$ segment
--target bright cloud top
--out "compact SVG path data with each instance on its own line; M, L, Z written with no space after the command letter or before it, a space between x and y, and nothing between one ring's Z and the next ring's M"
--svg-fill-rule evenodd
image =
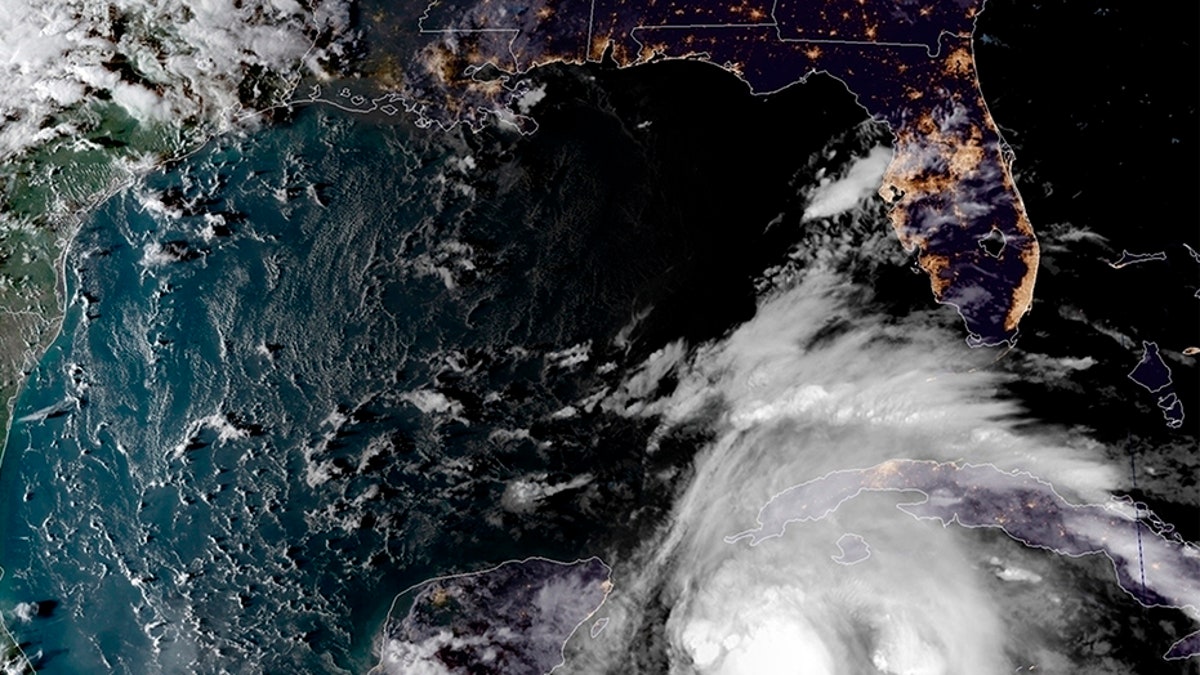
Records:
M649 387L628 386L613 409L634 415L657 414L667 427L701 419L715 431L714 441L696 459L693 478L677 502L671 523L624 576L618 575L605 647L581 643L580 672L602 672L616 665L647 625L664 619L644 616L651 598L667 597L664 636L673 674L740 675L801 672L825 675L873 672L894 675L1002 674L1024 663L1052 663L1062 658L1055 625L1014 622L1015 604L993 584L1039 585L1048 593L1074 593L1043 572L1003 577L987 571L988 560L1017 561L1026 549L1010 539L977 540L967 528L946 528L914 520L895 506L903 497L892 495L861 496L822 521L788 529L786 535L753 547L725 540L755 522L755 514L779 491L835 470L869 466L895 458L992 463L1004 470L1025 469L1050 482L1073 501L1103 503L1124 475L1084 440L1019 430L1020 408L995 396L1004 375L987 366L992 354L972 350L923 320L897 322L859 312L837 276L814 271L796 285L763 301L756 317L720 341L691 350L686 358L667 359L680 382L667 399L635 399ZM848 530L870 544L871 558L851 568L836 563L837 541ZM645 377L649 366L630 378Z
M55 118L59 112L96 100L111 99L140 121L162 122L174 119L220 125L228 124L239 109L239 87L254 70L285 76L302 68L319 73L324 62L340 53L344 42L335 38L327 48L312 48L317 35L344 36L349 27L348 1L318 0L310 11L295 0L165 0L160 2L77 0L0 0L0 73L5 83L5 95L0 104L0 157L10 157L47 140L76 134L75 125Z
M875 194L881 184L883 175L892 157L891 150L877 145L865 156L857 158L850 166L845 175L837 179L831 180L827 178L813 191L810 202L803 215L804 221L834 216L849 211L870 195Z

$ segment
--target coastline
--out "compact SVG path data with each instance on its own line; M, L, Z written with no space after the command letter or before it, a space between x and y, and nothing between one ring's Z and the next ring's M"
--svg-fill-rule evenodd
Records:
M65 226L50 226L51 232L61 230L61 234L52 241L59 248L56 252L54 283L51 292L54 303L50 311L36 318L42 321L46 337L39 343L22 351L21 363L11 362L0 362L0 378L9 377L8 368L16 375L15 381L0 413L0 472L3 468L12 435L16 403L25 390L29 377L50 348L62 336L69 300L67 293L67 260L76 236L85 219L100 205L132 184L138 175L129 175L115 181L70 219ZM6 675L22 675L36 672L32 662L8 628L2 612L0 613L0 667ZM5 577L5 570L0 566L0 582ZM7 339L9 335L0 335L0 340ZM167 158L161 163L165 163L175 158ZM153 168L161 166L158 162Z
M294 92L304 78L309 59L318 57L319 17L309 15L310 42L302 57L278 70L267 69L257 75L242 72L245 82L261 78L276 80L275 95L257 105L241 99L198 120L174 119L154 122L138 119L119 105L95 108L91 102L61 112L81 117L80 128L71 139L51 137L46 143L26 147L11 158L0 177L8 179L0 198L0 315L0 385L0 472L12 437L17 401L24 394L29 378L62 334L69 305L67 259L81 226L99 206L147 174L194 154L218 137L254 128L272 111L293 106ZM9 629L0 610L0 670L7 675L34 673L34 665Z

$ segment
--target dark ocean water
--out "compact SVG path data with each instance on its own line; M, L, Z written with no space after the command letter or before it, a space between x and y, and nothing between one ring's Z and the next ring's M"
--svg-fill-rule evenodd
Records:
M1031 415L1053 424L1082 427L1124 453L1139 498L1146 499L1190 541L1200 540L1200 513L1196 511L1197 438L1200 428L1200 367L1181 350L1200 343L1200 266L1187 250L1200 246L1200 86L1199 6L1177 7L1169 18L1133 5L1083 6L1065 1L1030 3L990 0L977 25L976 55L983 89L991 110L1016 154L1015 175L1043 248L1033 310L1023 321L1016 356L1022 353L1094 358L1097 366L1056 379L1027 367L1012 392L1027 403ZM1127 377L1142 358L1144 340L1161 347L1186 416L1180 429L1169 429L1155 398ZM1166 260L1111 268L1123 251L1166 254Z
M13 624L13 629L47 673L364 672L372 663L371 644L395 593L422 579L536 554L569 560L633 543L670 502L672 463L682 462L696 446L689 438L667 439L667 451L648 459L641 451L654 425L594 410L555 415L672 338L712 338L754 311L753 275L782 254L797 234L763 229L795 190L790 177L832 135L853 129L862 115L839 85L824 80L764 103L709 66L671 64L630 75L595 71L602 78L626 78L613 96L591 75L567 73L536 137L434 135L309 107L270 130L214 143L109 200L84 224L67 255L69 311L61 333L20 397L0 484L4 605L38 602L50 615ZM689 115L697 99L724 100L712 112L762 134L716 135L717 121ZM781 153L764 162L758 146L785 120L806 130L776 144ZM637 134L623 122L642 114L656 118L654 131ZM552 495L529 500L522 489L564 485Z
M536 136L522 139L501 132L432 134L309 107L254 135L220 140L111 199L86 221L69 253L67 322L19 399L0 482L0 606L39 602L46 615L10 626L48 673L364 672L373 662L371 643L395 594L424 579L535 555L565 560L627 552L662 520L705 431L681 429L644 453L655 423L569 406L619 383L646 355L681 337L692 345L717 337L755 312L756 278L797 243L816 251L826 233L767 223L797 223L823 147L841 134L849 154L862 154L883 136L857 127L864 115L840 84L819 78L766 99L752 98L737 80L707 65L664 63L625 72L549 67ZM1130 445L1138 495L1193 541L1200 527L1194 505L1197 368L1177 356L1169 359L1188 418L1181 430L1168 430L1153 402L1126 378L1147 339L1175 352L1197 341L1194 295L1200 276L1181 243L1198 247L1196 185L1194 88L1161 86L1135 69L1077 68L1134 56L1147 68L1161 55L1197 67L1120 16L1090 15L1083 30L1057 41L1077 10L1055 2L1023 8L993 1L981 19L980 70L993 112L1017 152L1017 178L1043 242L1063 244L1081 226L1110 238L1107 245L1046 246L1034 311L1025 320L1018 348L996 363L1023 376L1006 389L1026 405L1030 421L1081 427L1118 450ZM928 281L899 264L871 268L874 298L888 313L930 308ZM1096 366L1050 379L1036 367L1041 356L1095 359ZM1105 255L1167 250L1168 262L1111 270ZM1162 666L1156 654L1130 643L1149 673ZM1137 471L1143 461L1165 468L1155 475ZM1044 113L1076 106L1076 118ZM937 318L959 326L950 309Z

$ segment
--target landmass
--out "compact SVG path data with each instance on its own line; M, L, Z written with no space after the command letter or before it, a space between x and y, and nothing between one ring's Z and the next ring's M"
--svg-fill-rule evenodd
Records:
M1194 261L1200 263L1200 252L1198 252L1192 247L1185 243L1183 245L1190 255Z
M62 260L80 222L98 204L135 179L198 148L217 134L251 126L285 104L305 72L337 71L349 53L349 7L332 0L311 7L292 2L286 7L268 0L248 0L217 9L158 3L87 7L21 2L6 8L4 34L7 58L0 61L6 87L0 110L0 318L0 459L3 454L15 401L24 382L60 330L64 309ZM32 673L35 669L7 629L0 625L0 672Z
M1183 245L1191 257L1195 262L1200 263L1200 252L1199 252L1188 244L1184 243ZM1194 292L1194 297L1200 298L1200 287Z
M511 561L481 572L430 579L398 595L383 629L379 647L380 663L370 672L374 675L398 675L429 672L471 675L545 675L564 663L563 649L568 638L601 607L611 589L611 568L596 557L569 563L537 558ZM593 638L604 627L599 621L592 631Z
M667 59L691 59L716 65L738 76L757 94L775 92L822 72L843 81L869 115L888 124L894 136L894 153L879 193L891 206L891 224L902 246L915 254L937 301L955 307L965 323L971 346L1014 344L1020 321L1031 306L1039 258L1038 243L1011 173L1012 155L988 110L980 88L973 50L974 23L984 0L911 5L880 1L802 3L797 0L627 3L623 0L535 0L517 7L488 0L434 0L421 17L418 29L431 40L416 51L398 89L375 99L343 93L330 99L317 88L304 100L323 100L361 111L410 112L422 126L480 126L497 119L525 132L537 128L520 104L529 91L526 73L552 63L578 64L608 61L622 68Z
M1167 261L1167 256L1166 252L1162 251L1144 254L1132 253L1127 250L1123 250L1118 259L1109 262L1108 265L1114 269L1120 269L1135 264L1157 261Z
M1174 391L1171 371L1162 358L1157 343L1144 340L1142 356L1135 368L1128 374L1128 378L1155 395L1155 401L1165 417L1167 426L1171 428L1180 428L1185 418L1182 403Z
M870 557L870 548L866 541L861 536L850 533L845 533L835 542L841 553L831 557L836 563L848 566L860 563Z
M1111 562L1120 587L1142 605L1187 609L1194 618L1200 610L1200 551L1142 505L1117 499L1107 504L1071 504L1050 485L1026 472L1005 472L992 465L896 459L865 469L837 471L777 493L757 514L758 527L726 538L731 543L746 540L753 546L783 534L789 523L819 521L831 515L844 503L865 492L918 492L918 499L899 503L897 508L915 518L971 528L996 528L1025 546L1045 549L1064 556L1105 555ZM1179 659L1200 655L1200 630L1173 644L1163 658Z
M1151 393L1158 393L1172 385L1171 371L1162 359L1157 343L1150 341L1144 341L1142 358L1127 377Z

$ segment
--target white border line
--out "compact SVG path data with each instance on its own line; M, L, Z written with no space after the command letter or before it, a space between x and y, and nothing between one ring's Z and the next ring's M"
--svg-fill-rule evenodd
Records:
M388 640L385 631L400 598L418 588L434 583L455 579L488 574L508 565L539 561L569 567L593 561L599 562L608 572L608 586L602 599L591 612L575 625L560 646L560 662L542 675L548 675L566 664L565 648L567 644L580 628L601 610L615 587L611 566L598 556L592 556L571 561L564 561L538 556L532 556L521 559L511 559L482 570L437 576L429 578L408 587L396 594L378 632L382 640ZM381 661L371 668L366 675L383 675Z

